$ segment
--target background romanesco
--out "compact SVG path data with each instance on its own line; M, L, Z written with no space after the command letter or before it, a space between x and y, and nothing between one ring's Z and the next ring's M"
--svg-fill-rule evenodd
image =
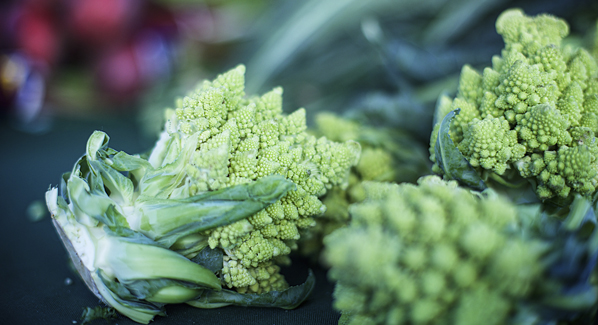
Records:
M533 210L522 210L491 190L481 193L458 187L456 181L443 181L437 176L421 177L418 185L365 182L367 199L350 207L352 219L349 226L337 230L325 238L324 259L331 266L329 277L337 282L334 294L334 307L343 313L339 324L498 324L511 324L526 317L529 325L541 320L556 320L567 310L576 309L586 302L586 308L596 302L595 288L588 285L585 278L574 284L571 277L562 283L554 271L578 267L570 259L559 265L557 244L538 235L528 227ZM553 306L563 312L560 316L546 312L542 303L556 302ZM566 285L576 286L571 291ZM578 298L577 294L588 298Z
M309 131L334 141L341 142L352 140L358 141L362 149L358 163L351 168L348 186L335 186L323 197L323 202L327 208L323 216L317 220L316 226L308 229L302 233L302 237L299 243L299 249L302 254L317 258L322 248L322 238L338 228L347 225L349 221L349 205L364 199L365 195L362 183L366 181L397 182L416 182L420 176L430 174L430 163L426 154L425 147L413 138L408 132L388 127L373 127L366 124L342 117L330 112L320 112L315 117L315 127Z
M288 285L279 271L279 264L288 260L287 256L300 236L299 230L315 225L314 217L322 214L327 209L318 198L334 186L347 186L350 167L357 163L361 147L356 141L335 142L306 133L305 110L299 109L288 115L282 114L282 88L276 88L262 96L244 97L244 65L217 77L214 81L206 81L187 96L177 101L175 109L167 110L165 128L148 161L155 167L168 166L179 156L184 155L188 162L176 168L173 195L182 198L235 185L248 183L273 174L282 175L296 185L295 189L267 208L246 219L202 233L203 237L180 246L183 253L190 258L207 245L224 250L224 263L221 274L223 285L241 292L253 292L258 293L285 289Z
M530 17L517 9L510 9L501 14L496 23L496 30L504 38L505 46L500 56L493 57L492 66L478 71L467 65L462 68L457 96L453 100L445 96L439 100L436 115L437 124L431 138L431 160L439 163L435 146L441 120L448 112L459 109L459 113L451 120L450 135L455 145L471 165L486 179L490 176L497 180L497 175L508 177L515 171L521 176L531 181L539 198L543 200L551 198L572 198L575 193L589 195L595 192L598 181L598 143L594 140L598 130L598 59L583 48L562 45L561 41L569 32L568 25L562 20L546 14ZM447 173L437 164L433 169L440 174Z

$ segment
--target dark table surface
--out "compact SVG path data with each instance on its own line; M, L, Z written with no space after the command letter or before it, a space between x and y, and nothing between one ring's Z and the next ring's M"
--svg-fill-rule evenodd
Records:
M0 120L0 183L2 187L0 205L0 321L4 324L81 324L80 316L84 307L94 307L102 304L68 266L68 255L53 227L49 215L36 223L27 218L26 209L34 200L43 200L45 192L50 185L56 186L62 173L70 170L75 162L84 152L87 139L94 130L103 130L111 137L110 144L112 148L130 153L141 152L151 147L153 140L140 136L138 124L133 118L122 117L117 119L71 120L55 120L50 131L39 134L26 133L9 126L7 121ZM326 270L299 257L293 256L293 266L282 270L290 284L299 284L305 280L309 268L313 269L317 280L316 286L310 298L295 310L267 308L224 307L219 309L201 310L184 304L166 306L167 317L155 317L153 324L337 324L339 316L332 308L332 298L333 284L326 280ZM123 325L136 323L125 317L121 316L111 323ZM102 320L97 320L91 324L108 324Z

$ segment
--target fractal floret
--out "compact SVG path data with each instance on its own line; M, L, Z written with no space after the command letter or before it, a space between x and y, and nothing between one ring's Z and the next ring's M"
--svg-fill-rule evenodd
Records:
M350 167L357 163L360 152L360 143L350 140L339 143L331 141L324 137L317 138L306 133L305 109L300 109L288 115L282 114L282 88L276 88L260 97L244 97L244 66L239 66L210 82L206 81L188 96L177 101L175 109L167 111L167 121L160 140L148 159L155 168L171 163L172 152L188 151L189 163L184 166L186 176L180 180L179 195L190 196L231 186L250 183L271 175L281 175L295 184L296 189L289 192L278 201L247 219L202 233L207 237L210 248L220 248L224 250L223 284L240 292L253 292L258 293L285 289L287 285L284 279L278 272L277 262L283 262L300 237L299 229L315 226L314 217L326 212L326 208L318 198L334 186L347 186Z
M596 304L596 288L590 284L586 265L566 258L576 251L581 260L595 256L585 245L575 241L573 233L545 236L529 227L539 216L539 206L518 207L492 190L476 192L458 186L456 181L445 181L436 176L425 176L419 180L418 185L366 182L366 199L349 207L352 218L349 226L335 231L324 239L324 260L331 266L329 277L337 282L334 294L334 307L343 313L339 324L472 324L544 324L561 319L574 319ZM573 277L567 278L560 273L565 269ZM563 240L570 244L568 252L562 244Z
M135 321L147 323L156 315L164 314L164 303L186 303L203 309L232 305L294 308L308 296L314 285L313 275L302 285L290 287L280 273L280 263L289 262L288 255L300 237L299 230L315 225L314 218L327 210L319 198L334 186L347 186L350 168L357 163L361 146L355 141L336 142L306 134L305 111L300 109L289 115L282 114L282 90L277 88L260 97L244 97L244 67L240 66L210 81L206 81L187 96L177 101L175 109L167 109L165 127L153 149L143 155L130 155L108 147L108 135L97 130L88 140L86 154L77 161L72 171L63 175L61 185L46 192L46 201L55 225L84 281L101 300Z
M351 170L348 186L334 186L326 195L323 200L327 210L314 227L303 232L299 247L301 253L308 256L318 257L322 247L322 238L336 229L346 225L349 221L349 212L348 208L350 204L363 200L364 196L362 182L367 181L406 182L415 182L420 176L430 174L430 163L424 146L417 141L407 132L387 127L374 127L345 118L330 112L320 112L315 117L315 127L309 131L317 135L324 136L328 139L340 142L355 140L361 145L361 154L358 162Z
M505 46L500 56L493 57L491 67L486 67L480 72L467 65L462 68L457 96L453 99L444 96L439 100L435 117L437 121L431 140L431 159L436 163L434 171L441 174L451 175L450 166L442 162L442 149L437 146L442 119L450 112L455 112L450 119L450 127L444 131L450 134L451 142L484 180L492 179L510 182L515 174L530 181L540 199L572 199L576 193L587 196L595 192L598 182L598 144L595 140L598 128L598 58L582 47L562 44L563 38L568 35L569 27L563 20L544 14L533 17L526 16L520 9L510 9L501 14L496 23L496 30L503 38Z

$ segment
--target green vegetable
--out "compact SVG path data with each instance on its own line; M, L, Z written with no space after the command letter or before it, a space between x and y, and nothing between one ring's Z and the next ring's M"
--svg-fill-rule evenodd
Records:
M491 67L485 67L481 73L467 65L462 68L457 96L453 99L443 95L439 101L435 117L437 122L431 138L430 152L432 161L436 162L435 171L462 182L466 174L464 170L447 166L440 158L445 159L444 153L457 148L473 168L485 182L495 182L509 186L522 185L521 179L527 179L540 200L569 202L578 194L589 196L594 193L598 184L598 143L594 140L598 130L598 60L585 49L561 44L562 39L569 33L568 25L562 20L546 14L528 18L520 9L510 9L501 14L496 23L497 32L504 38L505 46L500 56L494 56ZM456 109L460 113L453 118L448 129L440 126L444 116ZM449 136L453 143L440 140Z
M198 192L211 191L224 187L252 182L268 175L283 175L298 187L267 208L244 220L201 233L205 237L210 248L220 248L224 250L224 263L221 276L226 286L241 292L256 293L286 289L287 283L279 273L278 263L283 263L300 236L299 230L315 226L314 217L323 213L327 209L318 198L334 186L347 186L350 167L357 163L361 147L356 141L333 142L323 137L317 138L306 133L305 111L300 109L288 115L282 115L282 88L276 88L260 97L244 97L243 84L244 67L240 66L210 82L205 82L188 96L177 101L175 110L167 110L167 124L148 160L156 167L170 163L173 154L188 146L193 149L189 154L190 163L184 167L187 178L177 192L186 195L193 195Z
M581 325L588 321L584 316L595 308L598 296L598 287L591 283L590 276L598 255L595 244L596 231L589 241L578 232L585 216L595 217L590 205L580 196L578 200L579 207L567 217L571 231L545 224L538 204L516 206L506 198L489 189L481 193L458 187L457 181L445 181L436 176L426 176L419 180L418 185L365 182L366 199L350 207L352 220L349 226L337 230L325 238L324 260L331 266L329 277L337 282L334 294L334 307L343 313L339 324L545 324L561 320L579 320Z
M95 132L89 139L87 154L78 161L61 190L66 197L58 195L58 187L47 191L46 199L53 221L84 280L96 295L123 314L138 322L146 323L158 314L163 315L162 305L166 303L181 303L197 298L206 289L221 290L221 281L212 270L191 261L182 255L170 249L172 243L193 233L223 225L245 218L269 205L295 187L293 183L279 176L267 177L252 183L234 186L217 191L200 194L184 199L162 199L143 196L131 181L109 165L111 160L142 161L138 158L121 153L110 155L114 151L107 147L108 139L103 132ZM142 178L137 187L144 182Z
M71 172L63 175L60 188L51 188L46 194L46 201L56 227L76 267L94 294L121 313L138 322L147 323L156 315L164 315L163 304L184 303L203 308L212 308L234 304L248 306L296 307L308 296L314 285L312 274L303 285L290 288L279 271L299 236L298 228L314 226L313 218L326 210L318 198L333 186L346 184L350 167L356 163L360 152L359 144L353 141L338 143L306 134L304 109L285 117L281 109L281 89L277 88L261 97L244 98L243 85L244 67L240 66L210 82L206 81L188 96L177 101L177 109L167 110L165 129L147 156L129 155L109 148L107 134L97 131L90 136L85 155L78 160Z
M358 141L362 149L358 162L351 170L348 186L344 187L337 186L328 191L323 201L327 208L323 216L317 219L316 226L303 230L299 244L299 249L302 254L317 259L321 251L323 237L340 227L347 225L349 221L349 212L348 207L352 203L364 200L362 182L367 181L415 182L421 176L431 173L430 164L424 147L408 133L400 130L387 127L375 127L328 112L319 112L315 118L315 126L311 131L315 134L324 136L328 139L339 142L353 140Z
M429 164L425 150L413 136L407 132L396 128L376 126L372 126L358 121L342 117L330 112L319 112L315 117L315 126L313 132L334 141L343 141L354 140L360 143L362 149L359 161L352 169L352 173L360 180L388 181L401 182L416 182L419 176L430 173Z

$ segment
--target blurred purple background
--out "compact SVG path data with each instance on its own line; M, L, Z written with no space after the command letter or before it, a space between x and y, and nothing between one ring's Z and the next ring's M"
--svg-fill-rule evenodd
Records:
M494 22L499 13L510 7L522 7L528 14L549 13L566 19L571 26L572 35L578 37L595 26L598 13L598 3L592 0L524 1L494 0L396 0L311 0L300 2L285 0L11 0L0 3L0 121L18 129L33 133L49 131L53 118L97 119L126 115L135 117L146 135L156 135L161 123L161 111L201 80L208 79L240 63L247 64L247 93L264 92L279 84L285 88L285 110L306 107L309 116L323 109L342 113L357 110L379 116L380 120L427 136L431 123L431 112L439 92L454 92L459 69L466 63L476 66L488 66L491 56L502 48L502 41L494 29Z
M199 69L204 62L209 62L212 55L218 56L218 47L229 38L240 21L234 17L236 9L231 9L230 2L221 2L226 6L201 2L123 0L26 0L3 2L0 6L0 113L3 118L7 117L17 126L28 131L38 131L48 128L48 115L64 115L87 116L97 114L112 114L133 109L137 106L142 95L157 85L169 82L179 69L189 69L185 65ZM192 58L185 59L185 54Z

